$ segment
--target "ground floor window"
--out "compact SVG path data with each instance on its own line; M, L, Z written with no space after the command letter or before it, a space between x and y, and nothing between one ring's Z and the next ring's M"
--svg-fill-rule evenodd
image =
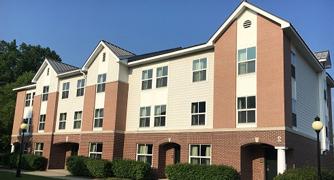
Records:
M137 161L141 161L146 163L150 163L148 164L152 165L152 154L153 156L152 152L153 146L152 144L137 144L137 153L136 157Z
M189 158L190 164L194 164L209 165L211 164L211 145L190 145L189 156Z
M97 159L101 159L102 157L102 152L103 144L101 143L90 143L89 156L90 158Z
M35 143L34 155L42 156L43 154L44 143Z

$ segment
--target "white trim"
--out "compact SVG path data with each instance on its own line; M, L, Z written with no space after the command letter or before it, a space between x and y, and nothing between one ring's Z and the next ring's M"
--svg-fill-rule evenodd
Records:
M136 161L138 161L138 156L146 156L147 158L147 156L151 157L151 167L153 167L153 154L154 150L153 152L154 145L153 144L143 143L137 143L136 146L137 147L136 150ZM152 154L138 154L138 149L139 145L143 145L147 147L149 146L147 145L151 145L152 147L152 151L151 149ZM145 163L147 163L146 161Z
M188 158L188 163L191 164L191 159L192 157L195 158L199 158L200 160L203 159L210 159L210 163L209 165L213 164L212 163L212 144L190 144L188 145L189 149ZM206 146L204 145L210 146L210 156L199 156L201 155L196 156L191 156L191 146L194 145L198 145L199 147L199 152L201 152L201 146ZM201 162L200 165L202 165Z
M35 89L36 88L36 84L33 84L29 85L23 86L16 88L12 89L13 91L17 91L29 89Z

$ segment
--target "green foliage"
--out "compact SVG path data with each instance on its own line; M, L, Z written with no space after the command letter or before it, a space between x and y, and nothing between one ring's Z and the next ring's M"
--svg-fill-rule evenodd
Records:
M307 167L303 168L289 169L282 174L279 175L274 178L274 180L313 180L317 179L317 171L315 168L311 167ZM325 180L333 180L334 178L334 171L324 170L322 172L322 179Z
M15 40L11 42L0 41L0 107L0 152L8 152L10 148L10 139L14 115L16 96L16 92L11 91L14 88L30 84L33 77L42 63L46 57L56 60L61 61L61 59L54 51L49 48L44 48L39 45L30 45L23 43L18 47Z
M150 177L151 168L149 164L143 162L132 160L115 160L113 161L112 162L112 171L116 178L117 177L123 178L140 179L149 179Z
M89 171L85 163L85 160L89 158L81 156L80 156L72 156L68 158L66 162L67 169L72 175L77 176L90 176Z
M167 175L168 179L173 180L183 179L184 180L191 180L195 179L200 180L237 180L239 179L239 175L237 171L233 168L228 166L222 165L202 165L180 164L174 164L176 165L171 165L167 166L165 170Z
M81 156L72 156L67 159L66 166L67 164L67 169L72 175L79 176L86 176L99 178L106 177L111 177L112 175L111 166L112 166L110 161L93 159L87 157Z
M31 154L24 154L22 155L21 164L21 168L25 170L33 170L31 171L38 170L45 170L47 165L47 160L45 157L33 155ZM1 164L10 168L16 168L18 165L19 158L19 154L15 153L13 154L5 154L1 156L0 157L0 162Z

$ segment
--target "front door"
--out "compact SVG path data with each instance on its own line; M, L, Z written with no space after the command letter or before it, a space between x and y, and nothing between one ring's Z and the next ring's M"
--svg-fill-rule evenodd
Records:
M265 164L266 176L266 180L273 180L276 175L277 177L277 151L274 149L266 149L265 154Z

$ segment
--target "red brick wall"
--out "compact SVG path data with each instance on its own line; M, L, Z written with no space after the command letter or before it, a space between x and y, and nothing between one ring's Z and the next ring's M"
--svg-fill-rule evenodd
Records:
M17 92L16 102L15 113L14 118L12 131L12 135L18 135L20 131L20 126L22 122L23 118L24 109L25 105L25 99L26 91L21 91Z
M95 106L96 87L95 85L94 85L92 86L87 86L85 89L84 101L83 114L82 127L82 131L92 131L93 127L94 114Z
M58 100L58 92L48 93L47 110L46 114L45 127L45 132L54 132L56 121L57 114Z

